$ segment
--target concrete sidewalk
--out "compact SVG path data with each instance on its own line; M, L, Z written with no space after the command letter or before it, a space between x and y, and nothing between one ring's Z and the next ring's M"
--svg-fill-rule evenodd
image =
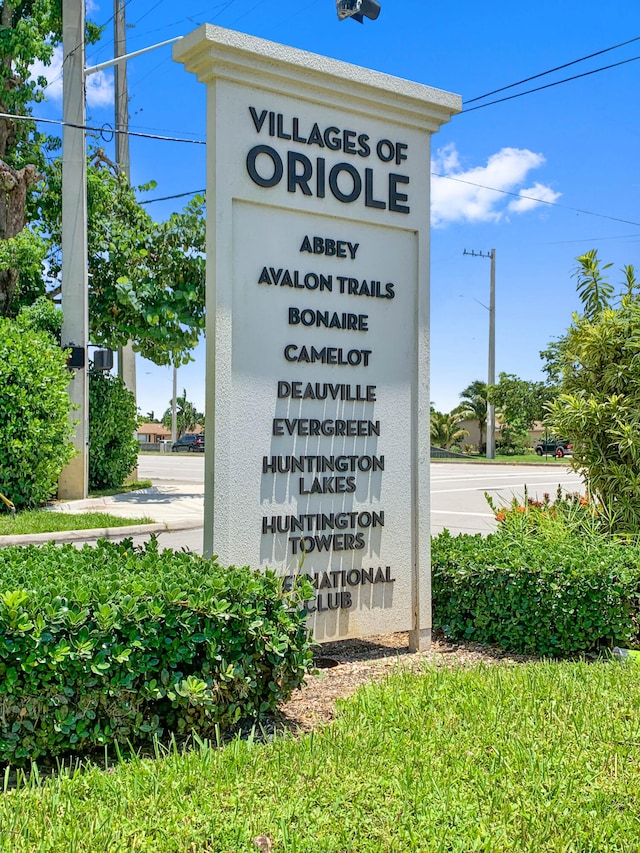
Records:
M204 486L200 484L183 485L163 485L111 496L52 504L48 510L53 512L78 513L92 511L104 512L116 516L130 518L149 518L153 520L152 524L136 524L124 527L102 528L23 535L0 536L0 546L19 544L36 544L50 541L61 542L76 542L101 538L119 538L129 535L196 529L203 526L204 504Z

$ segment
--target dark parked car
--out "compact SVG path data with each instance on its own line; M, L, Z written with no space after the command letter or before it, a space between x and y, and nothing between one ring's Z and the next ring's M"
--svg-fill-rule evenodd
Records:
M193 452L204 452L204 435L200 434L185 434L178 439L171 447L172 452L178 452L182 451Z
M571 455L573 450L573 446L571 442L561 439L552 437L539 441L535 447L535 451L539 456L546 455L552 455L560 458L566 455Z

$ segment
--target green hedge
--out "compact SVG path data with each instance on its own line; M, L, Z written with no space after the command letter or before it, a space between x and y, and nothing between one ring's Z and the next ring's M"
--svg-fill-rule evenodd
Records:
M552 656L568 655L595 649L603 645L635 645L639 644L640 547L616 542L603 536L585 541L577 537L560 540L539 538L534 535L520 538L500 532L486 537L466 535L453 537L446 531L432 540L433 625L451 638L498 645L508 650Z
M72 375L66 368L66 356L52 336L45 332L37 332L7 319L0 319L0 492L13 502L18 509L37 507L55 494L60 473L74 456L68 387Z
M135 394L128 390L119 377L92 370L89 374L89 487L92 491L117 488L122 485L131 472L136 467L139 448L139 443L135 435L138 424Z
M246 568L227 568L188 552L159 551L154 539L144 548L134 548L129 540L118 544L103 542L77 550L74 546L12 547L0 551L0 763L19 763L40 757L85 752L117 742L138 746L168 732L210 734L248 718L257 719L273 711L301 683L312 661L299 592L284 592L281 581L272 573L263 574Z

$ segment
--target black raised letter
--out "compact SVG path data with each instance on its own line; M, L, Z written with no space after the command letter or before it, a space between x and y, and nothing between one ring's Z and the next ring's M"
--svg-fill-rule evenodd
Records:
M254 183L261 187L268 188L276 186L282 178L283 174L283 163L277 151L271 147L266 145L256 145L247 154L246 164L248 173ZM271 159L273 166L273 174L271 178L264 178L258 172L256 165L257 158L262 153Z
M312 191L307 184L313 173L312 163L305 155L290 151L288 153L288 183L287 187L289 193L295 193L297 184L305 195L312 195ZM299 162L302 166L302 174L297 174L296 166Z

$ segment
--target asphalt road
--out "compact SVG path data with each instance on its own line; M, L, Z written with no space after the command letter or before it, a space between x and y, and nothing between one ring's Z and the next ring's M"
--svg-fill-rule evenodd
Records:
M493 514L484 494L489 494L497 506L508 505L515 496L521 499L526 490L529 496L540 499L548 492L553 498L559 485L565 492L582 491L580 478L568 469L565 462L553 460L544 465L519 465L434 462L431 467L431 523L434 536L447 527L452 533L487 533L496 526ZM156 484L202 484L204 480L204 456L200 454L167 454L160 455L139 455L139 479L150 479ZM161 534L161 543L167 547L202 550L202 528Z
M180 453L166 452L168 453L148 454L143 453L138 455L138 476L140 480L150 479L156 484L172 483L189 484L193 483L202 484L204 480L204 453L178 452Z
M539 465L477 464L436 462L431 464L431 522L434 535L447 528L453 533L468 533L487 532L495 527L494 516L484 494L489 494L497 508L510 504L514 497L522 499L526 492L531 498L542 499L546 492L553 498L559 486L565 492L583 492L582 485L579 477L568 469L565 463L555 460L549 464Z

